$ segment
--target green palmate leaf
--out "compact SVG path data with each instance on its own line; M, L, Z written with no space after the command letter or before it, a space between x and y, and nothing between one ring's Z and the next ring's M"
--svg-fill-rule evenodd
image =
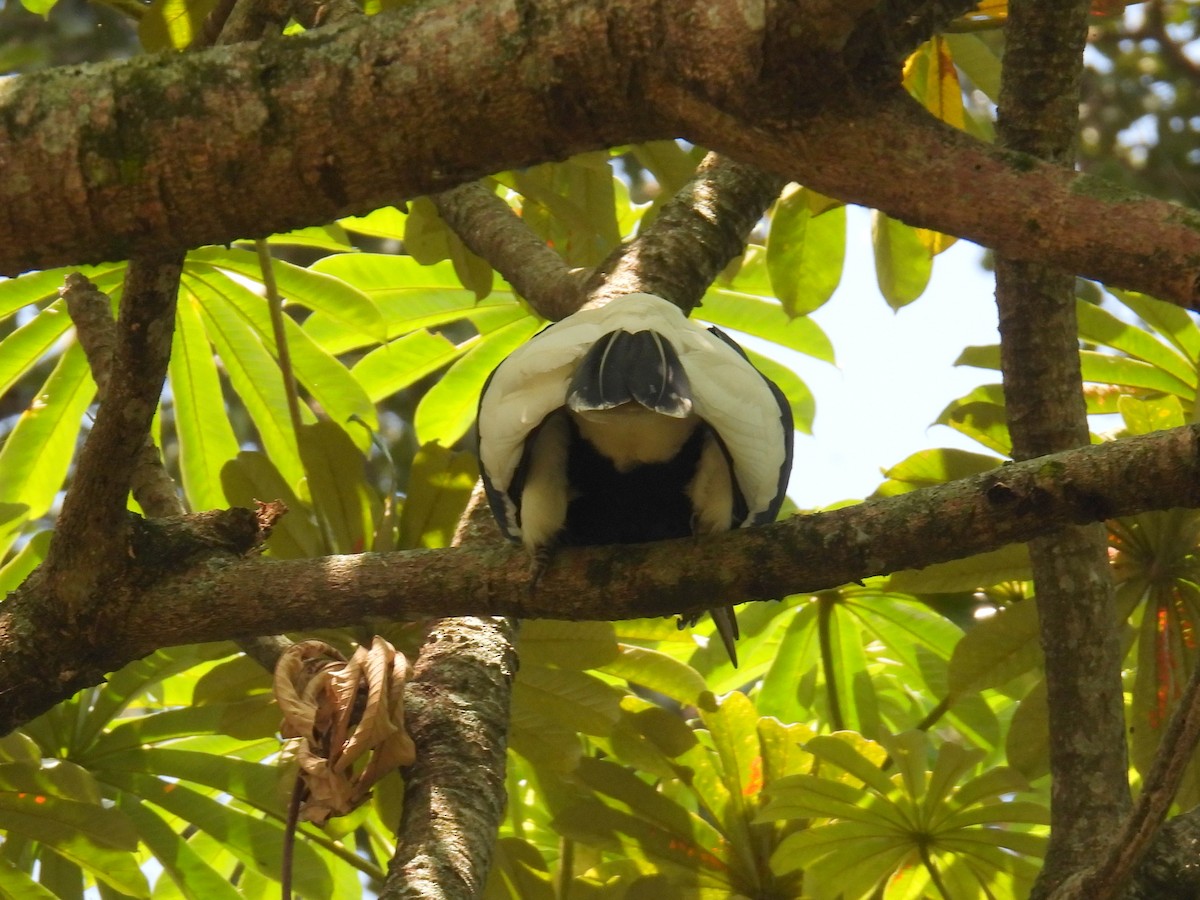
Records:
M616 210L617 184L606 150L578 155L564 162L546 164L511 173L511 183L523 195L522 218L572 266L593 266L602 262L621 239Z
M383 239L401 241L403 238L406 214L395 207L382 207L364 216L342 218L336 223L348 231Z
M279 771L274 767L231 756L211 753L206 750L184 750L169 746L147 746L111 751L92 764L103 770L107 779L123 772L150 775L159 778L177 779L229 794L251 806L282 818L284 800L279 789ZM174 782L162 782L162 787L152 793L168 796L173 792L166 786ZM214 747L222 742L210 742Z
M117 807L137 826L139 837L162 867L164 874L176 884L182 896L193 900L242 900L242 896L230 883L226 876L216 871L148 805L138 801L123 792ZM156 889L155 897L161 893Z
M1190 384L1153 365L1133 359L1089 351L1081 351L1080 356L1082 377L1086 381L1159 391L1176 395L1190 403L1196 398L1194 381Z
M51 538L52 532L48 530L38 532L22 546L20 550L0 568L0 597L5 597L11 591L16 589L46 557ZM0 521L0 533L3 529L3 523Z
M1076 305L1079 333L1082 338L1110 347L1158 368L1194 389L1196 382L1194 363L1144 329L1131 323L1125 322L1108 312L1084 300L1077 300Z
M17 868L14 864L0 855L0 894L13 900L57 900L57 895L53 892L37 883L29 875Z
M880 746L852 732L842 732L829 735L820 735L807 743L805 749L822 760L839 768L871 789L885 796L892 792L892 783L879 767L886 753Z
M366 536L374 532L373 522L377 514L381 514L378 499L366 481L363 469L366 460L342 427L333 422L323 420L311 425L302 425L298 435L299 449L306 475L306 482L313 507L330 541L330 551L337 553L357 553L366 549Z
M924 244L918 231L877 211L872 211L872 236L878 285L885 299L893 309L899 309L917 299L925 291L932 269L932 253Z
M722 778L728 791L729 803L722 819L723 831L741 855L742 866L753 871L753 860L746 853L750 843L749 824L763 785L763 760L757 732L758 715L752 703L741 693L735 692L723 697L719 705L712 701L712 695L703 696L698 705L702 720L708 729L720 763Z
M339 223L329 225L301 228L285 233L271 236L267 242L272 246L285 246L304 247L333 252L353 252L354 248L345 230Z
M1117 407L1129 432L1134 435L1147 434L1153 431L1181 426L1187 423L1187 419L1178 396L1169 395L1146 400L1141 400L1128 395L1122 395L1118 400Z
M596 677L584 672L533 666L522 669L513 685L513 706L527 706L545 718L579 733L602 736L610 732L619 715L620 692Z
M509 748L527 760L534 768L564 775L574 770L582 754L582 749L578 733L570 727L550 718L532 705L514 703L510 715Z
M6 504L24 507L24 520L35 519L47 513L62 485L72 458L83 415L96 392L85 355L77 344L72 344L64 353L38 392L30 408L24 411L0 450L0 470L5 474L0 486L0 509ZM8 522L0 535L0 557L11 545L23 520L18 518Z
M707 687L704 677L690 666L658 651L627 645L620 645L620 652L602 666L605 672L666 696L684 705L694 705Z
M719 854L723 849L719 842L709 847L690 841L683 841L671 832L641 818L609 806L597 799L576 801L556 815L553 822L554 829L567 838L619 853L626 853L666 869L686 884L707 883L728 885L728 866Z
M1195 362L1200 359L1200 329L1186 310L1172 304L1132 292L1110 289L1111 293L1121 302L1165 338L1190 361Z
M509 837L498 839L493 850L492 865L483 894L483 900L556 900L557 896L544 860L535 846L527 841Z
M819 603L827 604L828 629L820 628L818 633L822 644L822 672L825 683L825 705L832 725L839 730L848 729L868 734L878 734L881 727L878 699L874 683L868 673L868 660L861 631L853 615L846 613L844 596L833 598L820 598Z
M150 897L145 877L139 869L135 853L137 842L136 834L128 819L117 810L90 803L74 801L51 795L8 791L0 788L0 817L7 835L24 837L36 841L62 858L85 870L101 881L133 897Z
M963 634L962 630L942 616L931 611L923 604L904 594L884 593L869 587L865 589L844 589L842 605L843 612L857 621L865 643L875 643L884 648L883 657L907 666L906 681L916 681L923 662L921 651L926 650L936 655L939 659L948 660Z
M1081 374L1084 381L1106 384L1114 384L1175 394L1191 402L1195 395L1195 378L1186 381L1157 366L1136 359L1091 351L1080 351ZM1000 370L999 346L970 346L962 352L955 364Z
M541 619L524 622L520 634L520 656L523 663L555 666L566 669L590 669L607 665L616 657L618 650L613 622L571 622Z
M1001 66L1000 60L993 49L976 34L948 34L943 37L953 55L953 61L980 91L995 103L999 101L1000 77Z
M766 260L773 290L790 316L804 316L821 307L832 295L840 281L844 261L846 224L844 206L837 206L819 216L814 214L809 192L801 186L791 186L774 206L768 238Z
M782 778L809 770L813 764L813 756L803 749L804 744L814 736L812 729L804 724L785 725L773 717L763 717L758 720L757 730L763 758L763 787L768 789Z
M493 369L509 354L540 329L540 323L531 317L522 314L520 318L498 328L493 332L471 342L472 346L425 395L418 407L414 424L421 443L437 443L450 447L463 436L474 421L480 393L484 382Z
M758 370L772 381L783 391L791 410L795 429L805 434L811 434L815 413L815 400L808 386L790 369L775 361L750 350L746 350L747 357Z
M210 289L205 282L185 276L181 282L181 293L197 303L208 337L217 350L230 381L254 423L266 452L289 484L299 485L303 472L280 371L275 360L257 332L247 324L236 308L230 305L223 295ZM311 423L315 419L307 409L302 409L302 419Z
M230 645L212 645L176 647L158 651L111 674L105 684L81 692L67 702L56 707L49 713L26 725L23 730L38 742L44 756L49 757L69 754L84 758L112 725L114 720L153 690L163 691L163 682L203 661L227 655L230 651Z
M681 841L700 846L719 847L722 842L719 834L699 817L685 809L622 766L606 761L593 758L583 758L576 773L581 782L606 797L616 800L635 815L663 829Z
M673 778L676 773L671 763L672 759L694 748L697 744L696 734L678 715L631 695L627 695L621 701L622 713L610 737L611 752L624 763L663 778Z
M1026 580L1032 577L1027 544L1012 544L994 551L940 564L935 564L920 570L907 570L895 573L888 580L889 587L897 591L911 593L950 593L976 590L1006 581Z
M410 472L408 492L400 520L400 546L406 548L424 547L440 548L449 546L460 518L478 478L478 466L473 453L448 450L433 443L421 447L413 461Z
M795 609L776 651L774 663L766 673L756 699L756 705L761 713L777 717L786 722L804 721L810 718L817 671L820 664L820 648L817 628L818 606L814 603L806 603Z
M382 341L388 336L382 314L370 297L351 282L323 272L318 265L307 269L274 259L272 269L279 291L289 303L297 304L313 311L314 315L345 330L363 335L366 343ZM187 260L205 263L238 274L261 284L262 273L256 253L235 249L208 247L190 252ZM341 352L325 347L328 352Z
M947 448L919 451L884 472L889 481L876 491L877 496L892 496L926 486L940 484L989 471L1000 465L1004 461L994 456Z
M25 274L15 278L0 280L0 319L6 318L25 307L53 299L64 283L65 276L75 269L53 269Z
M51 350L71 325L71 321L66 312L63 301L55 301L36 315L31 321L20 327L0 341L0 395L4 394Z
M203 707L190 707L166 710L140 716L121 722L97 740L94 749L97 754L112 753L145 745L156 744L205 735L225 736L239 741L264 740L272 738L278 728L280 717L278 709L274 708L266 695L262 694L239 702L211 704Z
M178 305L169 371L174 408L174 418L179 450L179 465L185 494L193 511L224 507L225 499L221 484L221 469L238 454L238 443L226 411L219 376L196 304L191 298L182 298ZM257 496L274 499L273 495L262 494Z
M1049 735L1046 684L1044 679L1039 681L1020 702L1011 718L1006 744L1006 755L1009 765L1031 781L1049 773Z
M167 782L150 775L129 772L113 771L107 777L110 782L131 796L122 802L140 802L170 813L209 834L244 864L266 878L278 881L282 870L283 820L268 819L249 814L235 806L206 795L181 782ZM293 865L294 880L300 895L318 900L324 897L356 896L357 892L342 894L335 891L345 880L338 872L337 881L325 859L307 841L301 840L296 843ZM278 774L273 770L269 770L277 780Z
M391 339L419 328L429 328L462 320L471 320L484 312L517 305L511 290L497 290L485 301L477 301L473 293L463 287L449 262L423 267L410 257L358 253L327 257L313 264L313 270L344 281L370 298L377 307L386 326L386 338ZM346 322L340 321L323 312L317 312L305 322L304 329L329 352L336 353L377 342L377 338Z
M205 19L214 7L216 0L154 0L140 19L138 25L139 40L146 51L183 50L190 46L203 29Z
M762 339L830 363L835 361L832 344L826 334L815 321L805 316L790 317L783 307L769 299L751 294L713 287L709 289L695 317L724 329L728 329Z
M466 348L453 343L440 334L432 334L424 330L419 330L388 343L367 354L354 365L351 372L373 402L379 402L404 388L448 365L462 355Z
M880 823L886 825L889 820L881 819L877 811L865 806L867 794L862 788L815 775L801 773L783 779L772 786L765 806L758 817L758 821L769 821L777 819L840 818L866 823Z
M363 421L367 427L354 430L355 443L364 450L369 440L369 432L378 429L374 404L344 366L321 348L288 316L283 316L284 328L292 370L297 380L319 405L326 416L341 425L355 418ZM213 295L219 295L257 335L259 339L277 361L280 357L268 308L263 299L215 268L193 263L189 270L190 278L204 283Z
M276 523L265 544L273 556L285 559L309 558L322 555L323 540L315 522L309 517L307 504L302 502L280 474L267 455L257 451L243 451L221 468L220 481L228 504L253 509L255 502L261 498L283 501L290 513Z
M951 695L956 696L990 687L999 687L1039 667L1041 663L1041 651L1037 638L1038 632L1036 602L1025 601L1007 607L990 618L982 621L964 635L957 645L950 663L949 680Z
M1002 402L997 403L994 395L1000 393L999 385L978 388L965 397L950 403L937 418L937 423L946 425L970 437L985 446L1005 456L1011 456L1011 437L1008 430L1005 408Z

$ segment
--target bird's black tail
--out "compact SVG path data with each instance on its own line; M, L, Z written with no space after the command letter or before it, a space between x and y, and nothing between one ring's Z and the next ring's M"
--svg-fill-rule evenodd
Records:
M634 402L651 411L675 418L684 418L692 412L690 385L677 352L669 341L655 331L645 330L634 333L618 330L606 335L592 346L576 370L568 388L567 407L577 412L604 410Z

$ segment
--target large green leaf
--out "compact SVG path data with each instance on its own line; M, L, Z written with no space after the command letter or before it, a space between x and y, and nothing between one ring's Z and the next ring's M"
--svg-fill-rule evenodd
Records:
M315 512L330 543L329 551L335 553L357 553L367 549L367 536L374 533L374 520L378 501L364 474L365 459L343 428L328 419L309 425L302 425L298 435L300 455L304 465L307 488Z
M956 696L986 688L1003 686L1015 678L1037 668L1041 663L1041 650L1037 639L1038 627L1036 602L1024 601L1005 608L988 619L982 621L964 635L957 645L950 663L949 677L950 691Z
M209 338L217 350L230 381L255 425L265 450L288 483L293 485L300 484L303 472L279 367L260 336L220 292L212 290L205 282L185 276L181 282L181 291L197 303ZM313 422L315 418L306 408L302 408L302 421Z
M355 363L351 371L373 402L379 402L449 364L461 356L470 347L455 344L442 335L420 329L372 350Z
M1200 329L1188 311L1176 305L1133 292L1111 289L1111 293L1121 302L1166 339L1189 360L1193 362L1200 360Z
M1077 300L1076 305L1079 333L1082 338L1105 345L1158 368L1195 390L1196 374L1194 364L1171 347L1157 339L1146 330L1131 323L1125 322L1105 310L1083 300Z
M65 304L61 301L55 301L36 315L33 319L16 329L0 341L0 395L4 394L51 350L71 325L71 321L66 313Z
M370 297L351 281L326 274L317 266L307 269L273 259L273 272L279 290L286 300L312 310L314 314L339 325L344 329L362 334L370 343L386 339L384 319ZM237 249L206 247L191 252L187 260L206 263L261 283L262 273L257 254Z
M226 411L219 377L211 349L194 298L188 296L181 299L178 306L169 371L181 475L185 493L193 510L207 510L224 506L226 500L221 481L221 468L238 454L238 443Z
M117 806L137 827L139 836L162 867L165 875L174 881L183 897L195 900L242 900L242 896L230 883L226 876L216 871L191 846L188 841L175 832L149 804L143 803L123 792Z
M48 889L42 886L27 874L19 869L10 861L0 855L0 894L13 900L56 900L56 894Z
M479 476L477 462L473 453L452 451L431 443L421 448L414 459L409 474L408 490L400 520L400 546L406 548L424 547L441 548L450 546L454 533Z
M767 265L774 292L790 316L804 316L818 309L830 298L840 282L845 255L846 215L844 206L836 206L820 215L815 214L809 190L795 186L785 192L774 207L767 243Z
M355 418L364 421L368 429L356 429L354 435L361 450L365 448L369 439L368 431L377 429L374 405L345 367L320 347L289 316L283 315L283 324L291 366L296 379L320 406L326 416L341 425ZM276 359L280 359L267 302L216 268L193 264L189 270L189 281L203 282L211 294L220 296L258 336L262 343Z
M47 794L33 794L0 788L0 817L7 835L32 839L111 886L133 897L149 898L149 889L134 852L137 844L136 834L128 819L117 810L91 803L74 801Z
M0 482L0 508L7 504L24 508L24 517L7 522L0 534L0 557L11 545L23 520L37 519L48 512L62 486L73 457L83 415L95 394L95 385L91 378L86 357L78 344L72 344L63 354L54 369L40 388L33 403L22 414L0 450L0 470L5 476Z
M814 320L806 316L789 317L782 306L768 298L711 286L694 315L699 319L722 328L759 338L830 363L835 362L834 350L828 336Z
M462 438L474 421L480 393L486 379L500 362L541 328L540 321L517 310L518 318L471 342L472 346L423 397L418 407L414 424L421 443L435 442L448 447Z
M925 245L919 231L878 211L872 211L872 241L875 257L877 281L884 298L893 309L899 309L917 299L926 289L932 270L932 254Z

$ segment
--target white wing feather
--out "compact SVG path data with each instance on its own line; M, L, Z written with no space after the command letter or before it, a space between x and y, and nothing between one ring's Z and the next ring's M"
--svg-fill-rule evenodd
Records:
M479 421L481 461L497 490L506 493L520 461L527 436L553 411L563 406L572 373L593 344L604 335L619 328L632 332L652 329L673 342L691 384L695 413L717 431L729 452L751 516L768 508L775 498L785 454L779 410L775 396L757 370L732 347L686 316L667 300L650 294L630 294L615 299L602 307L582 310L544 330L510 355L494 372L482 403Z

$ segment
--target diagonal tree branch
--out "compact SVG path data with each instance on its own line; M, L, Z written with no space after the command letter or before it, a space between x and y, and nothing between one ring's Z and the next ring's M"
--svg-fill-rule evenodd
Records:
M1066 875L1088 865L1107 843L1130 805L1121 666L1122 652L1105 529L1099 524L1065 529L1029 542L1049 703L1051 790L1051 834L1045 861L1031 896L1047 897ZM996 255L996 289L1006 410L1015 459L1028 459L1090 442L1079 360L1073 273ZM1083 53L1089 7L1088 0L1011 0L996 130L1001 144L1069 167L1074 161Z
M694 176L662 210L642 235L617 249L590 277L587 289L590 302L602 302L617 295L643 291L666 297L687 310L697 305L705 291L723 268L746 249L747 237L785 185L784 179L712 152L705 157Z
M418 747L417 761L405 771L404 806L397 834L397 850L380 897L384 900L448 900L481 896L490 865L492 849L505 808L506 751L512 681L517 671L516 639L517 623L511 619L487 617L461 617L434 621L406 690L406 713L409 731ZM493 545L501 539L489 513L481 486L477 486L453 543L458 548Z
M1200 426L1189 426L1007 465L979 476L834 511L794 517L782 523L715 536L656 544L564 550L530 597L527 560L520 551L499 545L473 550L414 551L294 560L242 557L257 537L254 514L246 510L140 524L136 531L138 555L125 583L114 584L106 607L103 638L90 646L59 642L57 621L46 622L47 589L37 571L0 606L0 732L9 730L121 666L160 647L272 633L342 627L376 618L391 620L451 615L588 620L688 614L708 609L715 597L734 603L821 591L872 576L956 559L1053 532L1057 528L1159 509L1200 506ZM195 527L203 523L202 539L170 539Z
M843 200L875 206L907 222L967 237L1019 259L1032 259L1186 304L1195 304L1200 290L1200 229L1196 215L1019 154L984 145L935 121L895 88L895 38L905 30L891 18L866 14L838 57L806 4L765 0L761 21L744 17L736 0L719 0L704 28L689 27L688 0L551 0L535 5L444 0L283 40L221 47L164 61L155 57L16 78L0 101L0 153L7 162L0 206L0 272L129 256L140 248L192 246L291 229L446 189L486 174L617 144L680 136ZM205 103L195 104L195 84L205 85Z

